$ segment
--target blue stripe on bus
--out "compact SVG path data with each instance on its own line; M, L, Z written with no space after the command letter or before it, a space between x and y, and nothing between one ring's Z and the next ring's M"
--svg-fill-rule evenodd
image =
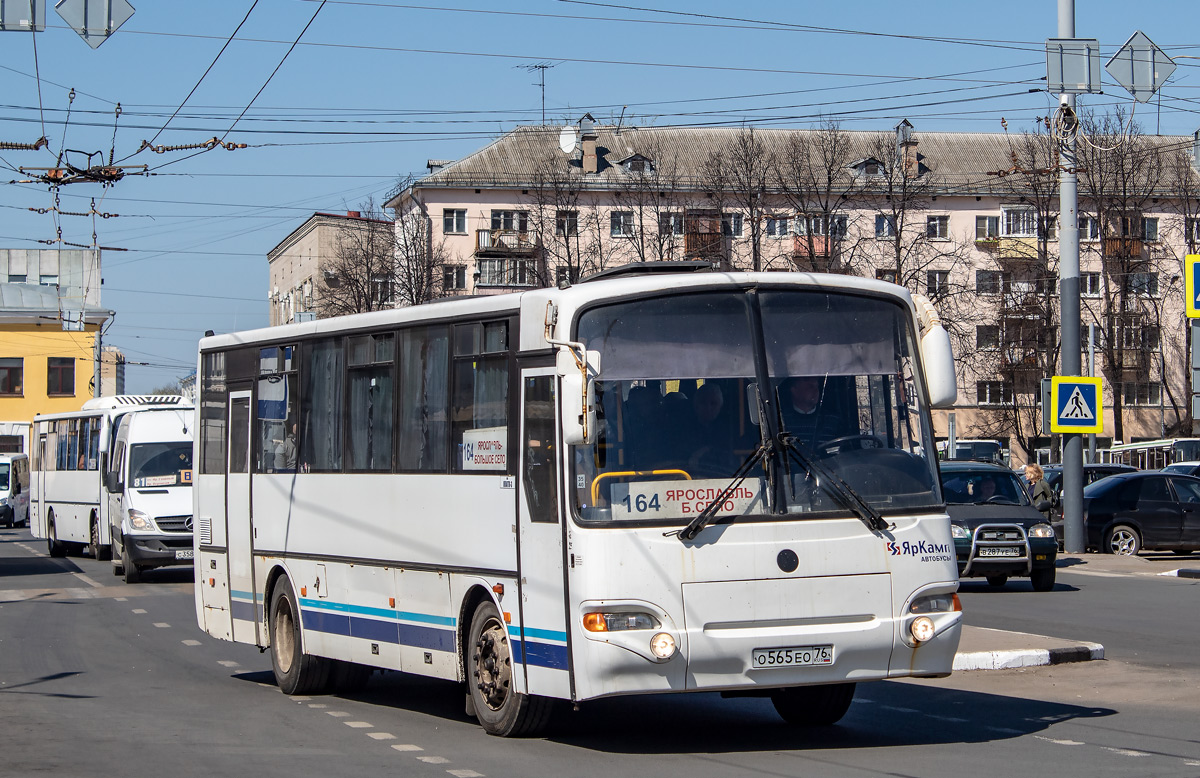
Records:
M563 631L550 630L531 628L526 628L523 630L515 626L510 626L510 631L518 636L530 639L540 639L564 642L564 644L567 640L567 633Z
M253 603L239 600L231 600L231 618L249 621L256 621L258 610Z
M519 641L514 641L514 650L517 655L523 657L526 664L554 669L566 670L568 666L568 654L566 645L557 645L532 641Z
M428 614L400 611L392 609L358 606L339 602L301 598L300 605L303 607L383 618L394 619L402 621L416 621L428 624L452 627L456 625L456 619Z

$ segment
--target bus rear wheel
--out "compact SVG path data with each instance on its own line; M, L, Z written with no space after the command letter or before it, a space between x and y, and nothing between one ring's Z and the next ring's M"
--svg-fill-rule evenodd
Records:
M47 549L49 557L60 558L65 557L67 553L65 544L58 540L56 536L55 518L53 510L48 513L47 524Z
M269 622L272 664L277 685L286 694L291 695L321 692L328 686L331 663L327 658L304 654L299 609L288 578L284 575L277 582L272 592L269 612L270 616Z
M110 546L101 544L99 534L99 525L98 520L94 516L91 522L89 550L93 559L100 561L108 561L110 558L111 550Z
M495 605L490 601L483 601L476 609L471 620L465 659L470 707L484 730L490 734L504 737L536 736L546 728L553 708L553 701L548 698L518 693L512 688L513 672L512 650L503 621Z
M771 693L771 700L777 712L787 723L798 726L829 726L838 722L849 709L855 690L856 683L842 683L838 684L777 689Z

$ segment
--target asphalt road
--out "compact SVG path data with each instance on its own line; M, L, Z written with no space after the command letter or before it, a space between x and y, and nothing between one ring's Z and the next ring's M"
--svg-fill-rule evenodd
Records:
M451 684L392 674L374 677L364 692L353 696L285 697L274 687L269 658L252 647L216 641L196 628L189 570L162 571L131 587L110 576L109 565L86 558L49 559L24 530L0 530L0 776L302 776L317 775L490 776L641 776L703 778L710 776L1199 776L1200 772L1200 674L1196 654L1200 581L1156 577L1148 571L1061 570L1057 590L1040 594L1015 581L999 593L969 581L962 596L969 623L1106 643L1109 660L1015 671L961 673L945 680L862 684L850 712L838 727L803 732L783 725L765 699L722 699L716 694L615 699L564 710L548 738L506 741L488 736L463 714L461 693Z

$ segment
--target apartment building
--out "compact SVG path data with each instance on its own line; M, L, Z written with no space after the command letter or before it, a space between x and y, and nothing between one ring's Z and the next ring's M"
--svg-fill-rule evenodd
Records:
M587 116L575 127L519 127L459 161L430 161L430 173L385 203L396 215L397 231L414 219L426 225L443 280L437 294L493 294L564 282L630 262L705 258L720 268L848 273L891 281L933 298L953 331L961 378L956 428L960 437L1000 438L1011 446L1014 464L1028 460L1051 443L1040 435L1037 386L1058 364L1057 150L1041 126L1027 133L922 133L903 120L890 132L721 128L646 128L598 126ZM1095 331L1096 371L1105 378L1106 439L1139 440L1190 429L1187 340L1182 309L1182 261L1200 239L1199 190L1192 137L1130 136L1084 147L1079 175L1084 361ZM940 435L947 433L947 414L934 418Z

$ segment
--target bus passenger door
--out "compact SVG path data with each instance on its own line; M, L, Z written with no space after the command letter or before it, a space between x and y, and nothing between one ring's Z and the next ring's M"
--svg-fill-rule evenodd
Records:
M228 453L226 488L227 555L229 569L229 584L234 641L264 645L258 639L258 598L255 592L253 573L253 544L251 520L250 467L250 411L251 393L247 391L230 392L229 399Z
M571 695L567 614L568 610L564 570L563 527L560 513L559 436L556 423L557 407L555 370L524 370L521 374L521 420L518 463L518 539L520 591L519 650L513 653L523 658L525 688L529 693L570 699Z

